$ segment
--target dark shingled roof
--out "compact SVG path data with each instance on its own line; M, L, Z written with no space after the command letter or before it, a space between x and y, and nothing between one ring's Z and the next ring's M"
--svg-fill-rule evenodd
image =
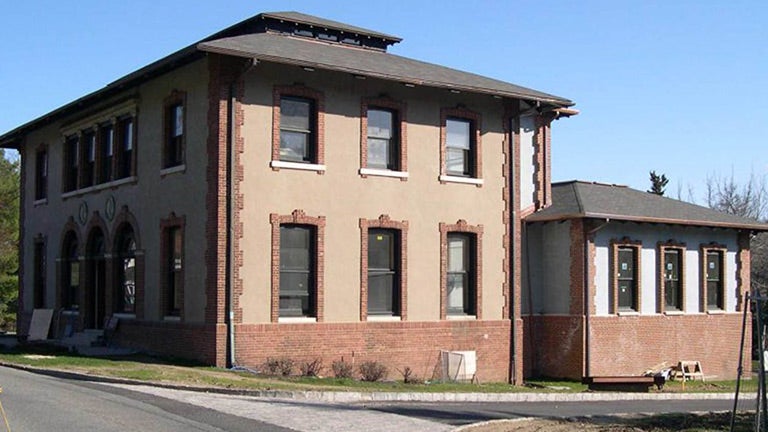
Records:
M262 17L300 23L328 29L338 30L344 32L352 33L380 38L389 40L393 42L399 42L403 40L399 37L339 22L325 19L293 11L287 12L269 12L260 14Z
M570 100L490 78L379 51L352 48L339 45L268 33L259 33L232 37L205 42L198 45L201 50L223 54L281 63L339 71L414 84L536 100L562 106L569 106L573 104Z
M633 189L623 186L577 181L571 181L552 184L552 205L527 217L525 222L552 221L579 218L594 218L641 222L660 223L768 231L768 224L763 224L753 219L736 216L693 204Z

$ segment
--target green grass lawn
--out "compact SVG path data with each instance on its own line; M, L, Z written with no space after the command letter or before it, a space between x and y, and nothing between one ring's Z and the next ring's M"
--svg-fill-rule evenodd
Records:
M209 386L234 389L255 390L288 390L388 392L481 392L485 393L520 392L578 393L587 390L586 386L578 382L561 380L535 379L528 380L525 386L513 386L507 383L444 383L438 382L404 383L397 372L389 373L391 381L377 382L365 382L353 379L343 379L331 377L269 376L246 371L236 371L199 365L181 360L137 355L108 358L85 357L52 348L40 346L30 346L0 352L0 362L4 363L95 375L106 377L191 386ZM684 384L678 381L670 381L660 392L731 392L735 390L736 381L689 381ZM742 380L741 392L756 392L756 380ZM330 368L326 368L323 372L330 375ZM651 392L659 392L654 387Z

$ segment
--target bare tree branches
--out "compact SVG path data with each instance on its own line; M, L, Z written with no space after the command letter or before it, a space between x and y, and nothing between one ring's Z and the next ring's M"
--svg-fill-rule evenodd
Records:
M739 184L735 181L733 173L728 177L723 177L717 174L708 175L706 183L707 189L707 205L711 208L731 214L763 221L768 220L768 189L766 185L766 175L758 176L752 172L747 183Z

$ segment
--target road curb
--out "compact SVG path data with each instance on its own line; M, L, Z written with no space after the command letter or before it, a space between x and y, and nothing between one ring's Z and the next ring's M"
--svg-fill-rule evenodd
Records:
M332 403L433 402L508 402L513 403L536 402L593 402L655 400L734 400L734 393L629 393L607 392L557 393L438 393L412 392L370 392L263 390L254 390L198 386L189 386L158 382L151 382L120 378L105 377L56 369L48 369L10 363L0 361L1 366L64 379L102 383L156 387L177 390L252 397L312 401ZM754 399L755 393L740 394L741 399Z

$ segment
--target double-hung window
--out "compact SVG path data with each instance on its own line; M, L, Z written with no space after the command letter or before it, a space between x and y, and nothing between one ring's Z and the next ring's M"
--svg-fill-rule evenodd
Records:
M382 229L368 229L368 296L367 301L368 315L383 315L396 316L400 315L400 248L400 239L398 230Z
M99 161L99 179L98 183L105 183L111 181L113 178L114 144L114 126L110 123L102 125L99 129L99 150L100 154Z
M476 315L476 293L474 284L476 279L476 269L473 252L475 248L474 234L453 232L447 234L447 273L446 277L447 299L447 315Z
M724 292L723 263L724 253L720 250L705 250L705 271L704 269L706 284L706 304L707 310L724 310Z
M163 168L172 168L178 166L184 165L185 161L186 113L186 108L185 104L186 96L184 92L175 91L165 100L164 125Z
M78 135L73 135L66 138L64 146L64 192L74 191L78 187L79 167L79 146L79 139Z
M134 175L134 119L131 117L126 117L118 120L117 129L118 133L116 155L117 159L116 168L117 166L116 179L125 178Z
M81 187L88 187L95 184L96 168L96 161L97 149L96 134L94 130L86 130L82 136L83 143L82 160Z
M48 170L48 153L46 148L42 148L36 152L35 163L35 200L42 200L47 198Z
M166 293L165 306L165 314L168 316L180 316L183 305L183 281L184 275L183 271L184 267L183 258L183 232L181 226L172 226L165 229L165 251L166 255L165 270Z
M395 111L376 108L368 108L367 113L367 167L372 168L396 171L400 170L399 153L399 135L397 126L398 122Z
M316 247L315 241L316 235L314 226L303 225L283 224L280 228L280 266L279 289L279 317L309 317L314 315L316 267L315 263Z
M316 163L316 152L315 110L314 101L310 99L291 96L281 96L280 101L280 141L279 156L281 161L305 163Z
M473 132L473 126L471 120L455 118L447 118L445 125L445 153L446 173L452 176L475 177L474 169Z
M664 310L680 311L683 310L683 282L682 263L684 250L676 248L665 248L663 251L663 270L662 270L664 289Z
M638 288L636 266L637 268L637 248L633 247L618 247L617 253L617 278L616 276L618 311L637 311Z

